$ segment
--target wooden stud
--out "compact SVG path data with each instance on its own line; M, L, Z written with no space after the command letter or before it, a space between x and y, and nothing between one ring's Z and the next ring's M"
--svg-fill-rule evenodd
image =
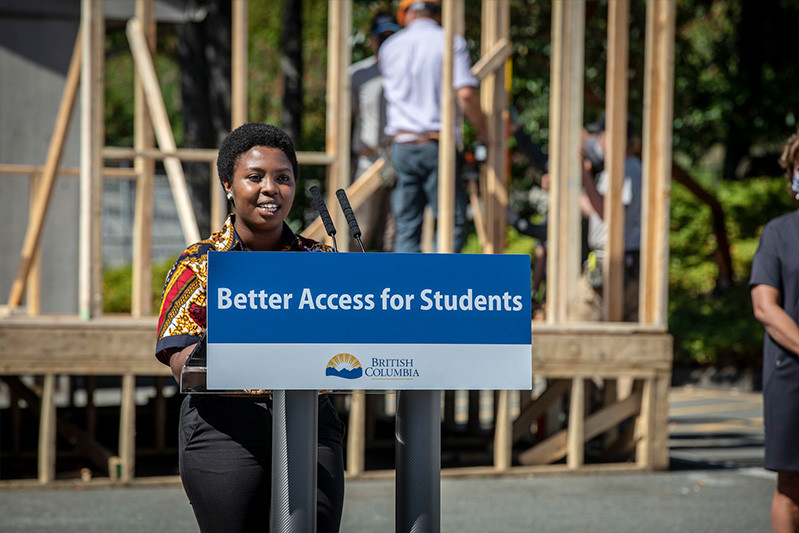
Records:
M134 167L137 173L133 228L133 239L131 303L131 313L134 317L150 315L152 309L152 253L153 187L155 161L138 155L134 160ZM154 147L153 133L141 76L137 70L134 74L134 149L139 152ZM136 16L145 31L145 42L150 54L155 55L156 39L156 26L154 18L153 0L136 0Z
M507 180L507 152L506 131L503 114L507 106L507 92L505 88L504 61L499 61L495 65L496 69L487 74L481 84L481 106L485 113L489 139L488 150L488 157L485 167L485 195L486 245L483 249L484 253L501 253L505 249L506 229L506 212L508 203ZM497 45L502 46L509 36L509 3L505 0L483 3L482 40L481 49L488 58Z
M351 400L348 425L347 458L347 474L354 476L362 474L365 469L365 437L366 415L366 400L364 391L353 391L351 395Z
M501 472L507 471L512 466L512 451L513 443L512 439L513 427L511 419L508 390L498 390L495 420L494 459L494 467Z
M513 46L507 38L500 38L492 45L488 51L484 52L482 56L472 67L471 72L477 79L481 81L489 75L494 73L505 67L505 61L510 58L513 52Z
M159 147L166 153L174 153L176 149L175 141L153 63L140 21L134 18L128 21L127 28L127 34L130 44L136 70L140 75ZM199 232L180 160L176 157L171 155L165 155L164 164L175 201L178 215L186 244L191 244L200 240Z
M231 6L232 12L232 41L231 46L232 50L231 97L231 128L233 129L247 122L248 112L248 1L234 1Z
M37 245L35 250L26 281L26 310L28 316L39 316L41 309L40 305L41 295L41 247ZM30 206L28 223L30 228L35 223L36 207L36 193L39 189L41 180L37 174L32 174L30 178Z
M624 240L624 205L622 201L622 188L625 177L625 161L627 153L627 119L629 24L629 0L617 0L608 3L608 28L607 32L608 52L606 83L606 168L608 176L608 187L604 198L603 209L607 232L603 263L603 313L608 321L621 321L623 316L624 266L625 245Z
M81 141L80 145L81 173L80 195L79 250L78 308L80 317L86 319L101 314L102 306L101 268L102 264L102 234L100 224L102 208L102 181L101 170L103 166L101 152L104 141L104 48L105 26L103 0L81 0L81 22L83 33L81 41L82 50L81 73Z
M554 403L560 401L564 394L569 390L571 385L569 380L563 379L555 379L550 382L548 387L540 396L523 407L521 414L514 420L512 438L513 444L530 434L530 430L533 424L542 416L547 413L550 406Z
M585 420L585 380L579 376L572 379L569 413L567 439L567 464L572 469L576 469L584 464Z
M125 373L122 377L121 391L122 395L120 409L119 442L119 453L120 463L122 471L119 480L122 482L128 482L133 478L135 469L136 406L135 397L136 390L135 383L135 375L131 373Z
M674 63L675 0L648 0L647 5L644 87L643 170L642 196L643 201L641 244L641 287L639 320L644 323L667 326L668 270L668 247L672 129L673 107Z
M49 373L44 375L40 409L38 452L38 483L45 484L52 482L55 478L56 450L56 408L54 400L55 374Z
M641 407L641 394L632 394L630 397L602 409L584 418L583 435L583 443L617 425L622 421L639 412ZM584 447L571 440L571 419L569 429L563 430L532 448L519 454L519 461L524 465L542 465L557 461L570 454L572 449L578 450L581 455L584 451ZM582 471L590 470L597 465L588 465L580 464L578 468ZM567 459L567 468L572 471L576 468ZM637 464L634 469L641 469Z
M210 169L209 174L211 177L210 189L211 199L211 215L212 231L217 231L221 230L228 216L228 202L219 178L218 169L215 161L209 164Z
M443 55L441 78L441 97L440 110L441 116L439 137L438 172L438 198L436 228L437 253L451 253L455 251L454 234L454 213L456 181L455 176L455 96L453 88L453 46L455 33L454 28L456 16L456 4L462 0L453 0L442 4L441 17L442 26L444 30Z
M580 232L581 228L578 201L581 184L582 163L578 156L581 142L583 103L585 0L552 3L552 45L550 111L550 171L551 181L548 223L548 240L550 244L547 260L547 322L553 324L567 321L576 297L581 268Z
M350 100L349 96L350 80L347 71L350 63L351 49L349 38L349 33L352 26L352 5L350 1L328 2L328 39L329 45L327 71L327 80L326 154L332 158L332 162L328 167L327 192L327 205L337 205L338 201L335 192L341 188L346 189L350 182ZM348 228L342 210L334 209L331 214L336 228ZM351 238L342 238L338 244L339 251L349 251Z
M382 158L378 158L375 162L350 185L346 190L352 209L356 210L377 190L382 186L382 179L379 173L385 163ZM305 237L319 241L324 240L325 232L321 217L318 217L300 234Z

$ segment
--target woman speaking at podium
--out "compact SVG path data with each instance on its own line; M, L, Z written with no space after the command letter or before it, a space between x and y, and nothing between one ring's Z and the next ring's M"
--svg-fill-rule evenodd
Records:
M298 164L292 139L280 128L260 123L248 123L234 130L222 141L217 162L220 180L236 212L227 218L222 230L186 249L167 275L160 311L155 357L171 368L178 382L182 366L206 330L207 252L211 250L329 252L332 248L294 234L284 221L292 206L298 175ZM182 403L179 433L179 466L181 478L201 530L205 532L268 531L271 494L271 445L272 395L243 392L239 394L217 394L187 395ZM327 395L319 395L317 526L319 531L338 531L343 504L344 482L342 444L344 427ZM241 274L266 277L292 275L286 271Z

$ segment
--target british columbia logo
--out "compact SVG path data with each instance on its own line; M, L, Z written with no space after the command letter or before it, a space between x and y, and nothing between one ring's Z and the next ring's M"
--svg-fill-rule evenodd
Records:
M363 369L360 362L353 355L346 353L340 353L331 358L327 365L325 375L328 376L334 376L346 379L355 379L360 378L363 374Z

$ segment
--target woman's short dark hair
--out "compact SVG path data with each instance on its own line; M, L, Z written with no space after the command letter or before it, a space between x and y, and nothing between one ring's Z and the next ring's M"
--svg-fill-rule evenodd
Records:
M261 146L279 149L285 153L292 165L295 181L299 176L299 170L293 141L285 131L275 126L262 123L247 123L230 132L222 142L218 152L217 167L220 180L224 186L225 182L232 183L235 164L241 155L256 146Z
M799 132L795 133L787 140L782 153L778 161L780 165L785 171L789 182L791 181L793 173L793 165L799 155Z

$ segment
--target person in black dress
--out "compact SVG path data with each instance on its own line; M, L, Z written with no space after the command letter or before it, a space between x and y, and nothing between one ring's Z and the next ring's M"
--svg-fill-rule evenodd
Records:
M765 439L765 468L777 472L777 487L774 493L771 510L772 523L774 532L799 532L799 209L769 221L764 228L753 261L750 284L754 315L765 327L763 355L763 384ZM799 132L788 139L779 163L784 168L795 198L799 200Z

